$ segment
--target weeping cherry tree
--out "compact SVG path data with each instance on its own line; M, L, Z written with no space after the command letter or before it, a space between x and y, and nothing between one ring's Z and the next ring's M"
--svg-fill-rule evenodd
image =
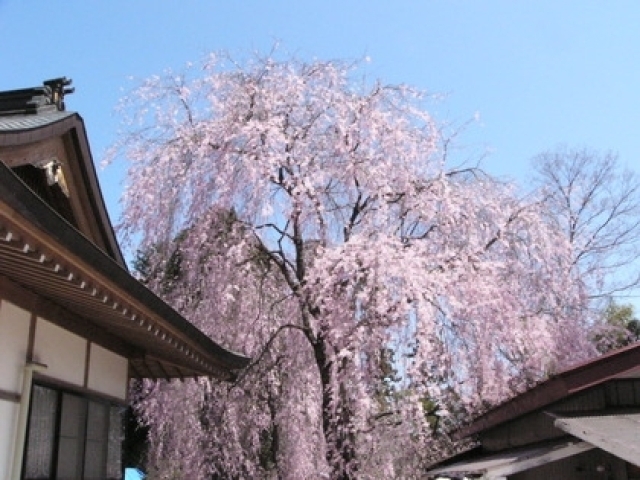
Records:
M571 249L566 237L545 219L539 203L520 200L511 186L498 182L478 169L448 165L444 127L427 112L428 96L410 87L372 82L357 77L359 66L330 61L309 62L258 57L240 65L215 54L185 72L149 78L123 104L132 118L118 151L130 163L120 233L148 256L155 269L148 283L215 340L254 358L252 365L229 385L206 379L181 383L144 384L135 394L138 412L150 429L150 462L166 478L255 478L278 474L280 478L411 478L446 448L446 425L455 424L463 413L485 408L543 379L558 368L592 354L580 313L585 300L581 280L571 268Z

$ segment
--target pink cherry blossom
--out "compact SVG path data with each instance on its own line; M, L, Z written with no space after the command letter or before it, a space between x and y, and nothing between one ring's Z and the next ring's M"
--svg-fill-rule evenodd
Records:
M534 384L562 366L594 354L586 337L583 284L571 268L571 244L546 219L539 202L519 199L514 189L477 169L450 166L444 129L427 111L429 96L404 85L390 86L358 79L356 66L330 61L303 62L256 59L239 65L218 54L183 73L149 78L123 105L132 118L119 152L130 164L120 233L134 246L147 253L152 268L147 274L148 284L215 340L254 359L252 365L231 383L208 379L140 385L134 399L140 418L150 427L150 468L163 478L414 478L426 464L451 446L445 434L469 412L489 406Z

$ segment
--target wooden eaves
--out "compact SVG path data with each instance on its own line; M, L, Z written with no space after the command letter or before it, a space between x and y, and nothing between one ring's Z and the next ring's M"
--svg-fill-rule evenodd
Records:
M0 286L16 302L23 298L24 307L39 310L42 315L70 330L130 358L132 376L142 378L182 378L200 376L232 377L235 372L248 364L248 358L224 349L195 327L133 277L120 265L75 229L36 195L6 166L0 163Z
M4 297L28 310L129 359L130 375L135 378L182 378L208 376L229 379L250 362L248 358L223 348L189 322L132 276L127 270L104 205L82 119L77 113L64 111L64 107L52 105L41 87L1 93L3 107L16 106L16 111L4 111L0 123L0 277L0 291ZM75 219L82 223L75 225L27 186L11 167L28 156L39 155L38 148L43 146L45 154L60 141L65 154L74 156L65 166L76 187L70 199Z

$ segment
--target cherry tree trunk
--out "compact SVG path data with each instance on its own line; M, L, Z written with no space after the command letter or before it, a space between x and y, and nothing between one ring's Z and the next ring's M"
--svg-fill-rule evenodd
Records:
M330 478L338 480L346 480L357 477L358 465L355 441L355 433L353 427L353 413L350 407L347 392L343 383L336 379L346 369L346 361L341 361L338 365L334 364L335 353L330 345L323 337L319 337L314 344L314 351L322 386L322 422L323 432L326 443L326 458L331 471ZM339 385L337 392L335 385Z

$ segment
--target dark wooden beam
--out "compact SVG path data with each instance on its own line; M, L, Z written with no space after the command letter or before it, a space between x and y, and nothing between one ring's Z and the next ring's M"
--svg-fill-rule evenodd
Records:
M0 274L0 297L34 314L120 355L130 358L136 355L136 349L123 338L116 336L92 323L90 319L82 318L70 311L53 302L43 298L35 293L17 284L4 276Z
M21 399L21 395L17 393L8 391L3 389L0 389L0 400L2 400L16 403L20 403Z

